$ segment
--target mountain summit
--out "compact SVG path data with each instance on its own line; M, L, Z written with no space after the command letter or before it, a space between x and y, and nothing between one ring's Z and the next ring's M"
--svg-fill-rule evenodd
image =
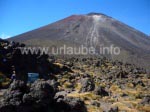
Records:
M107 56L115 60L120 60L124 62L129 62L135 64L139 66L145 67L150 70L150 40L147 35L115 19L104 14L96 13L88 13L90 14L82 15L73 15L71 16L56 22L40 28L22 34L11 38L8 40L11 40L24 43L28 45L53 46L53 45L57 46L66 45L71 46L75 46L84 45L89 47L92 46L96 48L97 49L101 46L109 46L113 45L118 47L122 50L121 51L120 55L111 55Z

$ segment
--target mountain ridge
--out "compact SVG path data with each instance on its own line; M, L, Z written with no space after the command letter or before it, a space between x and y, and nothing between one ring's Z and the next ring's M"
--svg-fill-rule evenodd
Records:
M8 39L8 40L13 37L15 37L21 35L25 33L27 33L31 31L33 31L40 28L53 24L61 20L57 20L57 21L52 22L46 25L43 25L37 28L35 28L32 30L27 31L13 36L9 38ZM85 16L88 15L95 15L93 14L98 15L102 15L112 18L111 16L107 16L106 14L102 13L91 12L87 14L85 14ZM127 26L137 31L142 33L144 35L149 37L150 39L150 36L147 34L139 30L132 26L129 25ZM74 14L68 17L75 16L84 16L84 14ZM121 22L121 23L126 25L126 24L122 22L118 20L120 22ZM117 20L116 18L113 19ZM65 18L67 18L66 16Z
M115 19L104 14L96 13L88 13L90 14L82 15L73 15L56 22L52 23L34 30L22 34L9 39L7 40L11 40L24 43L28 45L42 45L51 46L53 45L60 46L65 44L71 46L78 46L83 44L84 45L88 47L93 46L96 48L100 48L100 45L108 46L112 45L112 44L121 48L121 52L120 56L113 56L111 55L108 57L113 58L119 60L123 60L123 62L130 62L137 65L146 67L149 69L150 58L150 40L147 35ZM139 60L138 65L137 63Z

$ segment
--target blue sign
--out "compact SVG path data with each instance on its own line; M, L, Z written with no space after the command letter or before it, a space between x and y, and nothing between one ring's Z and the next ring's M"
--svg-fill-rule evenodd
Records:
M32 83L38 79L39 79L39 74L37 73L28 73L28 83Z

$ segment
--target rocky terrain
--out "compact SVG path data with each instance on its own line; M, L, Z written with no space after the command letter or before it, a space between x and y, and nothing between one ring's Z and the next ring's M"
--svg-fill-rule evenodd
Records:
M28 55L22 55L22 54L19 48L21 47L25 47L25 45L23 44L13 42L3 41L5 40L0 40L0 77L3 82L2 84L0 81L0 85L4 86L8 84L3 81L8 81L10 80L7 78L10 78L13 71L15 71L18 79L26 81L27 79L27 73L37 73L41 74L40 77L45 79L47 78L49 73L51 74L54 73L59 73L68 68L59 68L59 66L53 64L54 59L52 58L50 59L48 55L44 55L36 54L32 55L30 52ZM5 75L5 76L3 75L4 73Z
M19 50L15 48L26 45L22 44L0 40L0 80L1 90L5 89L4 94L0 94L0 112L65 112L125 112L150 112L150 74L147 73L145 69L136 66L132 64L120 62L121 61L113 61L104 57L96 56L92 56L84 57L86 56L62 57L49 57L45 55L21 55ZM40 78L32 84L27 83L27 73L29 72L40 73ZM17 79L11 82L10 77L11 72L12 74L12 66L14 66L17 75ZM41 67L43 71L39 71Z

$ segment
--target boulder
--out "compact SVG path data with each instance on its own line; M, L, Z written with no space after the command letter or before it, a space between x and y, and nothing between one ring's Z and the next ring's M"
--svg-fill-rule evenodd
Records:
M86 92L93 91L95 89L95 85L93 80L90 78L82 78L79 82L81 83L82 87L80 91L82 92Z
M143 105L147 104L150 105L150 95L147 95L142 99L141 104L145 104Z
M109 96L109 94L103 87L99 86L97 87L96 87L94 91L96 95L105 96Z
M39 80L35 81L29 88L31 89L28 89L26 85L23 81L16 80L11 84L9 88L4 95L4 96L0 103L0 112L21 112L41 112L39 111L47 112L48 109L53 107L50 106L53 101L53 96L54 98L55 93L54 89L50 84L43 80ZM9 109L6 108L9 107Z
M109 108L111 109L107 112L119 112L119 111L118 107L112 107L114 108Z
M61 111L68 112L86 112L86 109L83 101L82 101L78 98L64 97L66 98L62 98L62 99L58 101L58 98L55 105L56 107L55 111L56 110L58 112L63 112Z

